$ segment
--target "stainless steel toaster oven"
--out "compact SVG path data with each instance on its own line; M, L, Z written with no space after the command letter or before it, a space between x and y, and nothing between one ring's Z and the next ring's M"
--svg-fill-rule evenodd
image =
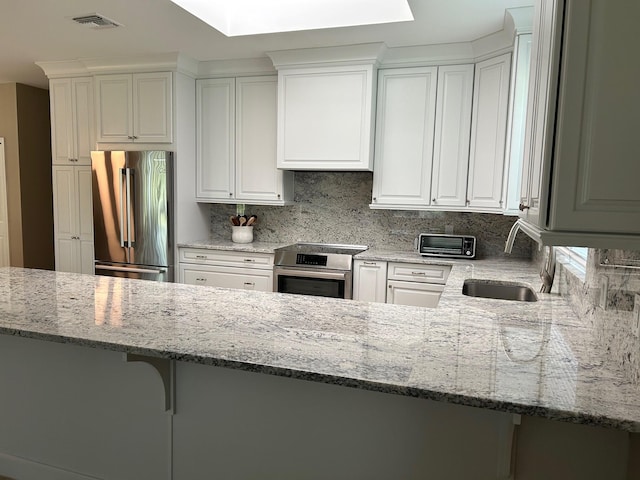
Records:
M420 234L417 239L417 249L420 254L424 256L474 259L476 254L476 239L474 236L462 235L438 234Z

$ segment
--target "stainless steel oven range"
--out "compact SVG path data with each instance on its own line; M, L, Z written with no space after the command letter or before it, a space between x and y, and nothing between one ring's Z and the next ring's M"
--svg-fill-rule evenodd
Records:
M352 276L353 256L367 249L369 247L357 245L343 245L312 243L299 243L275 250L274 269L274 292L352 299Z

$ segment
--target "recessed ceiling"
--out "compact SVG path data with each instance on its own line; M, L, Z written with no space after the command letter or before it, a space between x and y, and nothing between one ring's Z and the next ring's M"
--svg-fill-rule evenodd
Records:
M48 82L43 72L34 62L171 52L180 52L199 61L264 57L267 51L376 42L385 42L389 47L451 43L474 40L502 29L505 8L531 5L534 0L408 0L415 19L411 22L394 23L236 37L227 37L168 0L3 0L0 21L0 83L15 82L47 88ZM71 18L97 12L124 26L110 29L90 29L76 23Z

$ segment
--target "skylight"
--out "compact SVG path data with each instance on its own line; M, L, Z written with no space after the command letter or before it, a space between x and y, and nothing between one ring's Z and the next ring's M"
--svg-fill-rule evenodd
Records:
M406 0L170 0L228 37L237 36L352 26L409 21L414 20L411 10Z

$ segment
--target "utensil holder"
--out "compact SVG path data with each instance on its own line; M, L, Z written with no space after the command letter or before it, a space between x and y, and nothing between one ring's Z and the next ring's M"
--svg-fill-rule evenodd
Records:
M231 226L232 230L232 242L237 243L252 243L254 238L253 235L253 226Z

